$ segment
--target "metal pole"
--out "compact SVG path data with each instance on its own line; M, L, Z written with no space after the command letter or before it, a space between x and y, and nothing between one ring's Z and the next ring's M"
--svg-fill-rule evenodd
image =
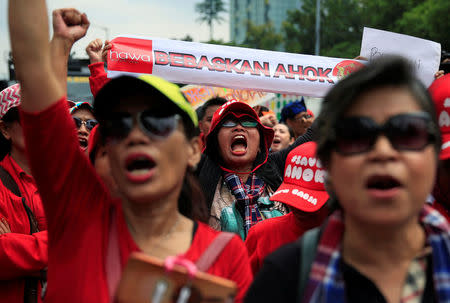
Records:
M320 51L320 0L316 0L316 19L315 34L316 38L315 45L315 55L319 55Z

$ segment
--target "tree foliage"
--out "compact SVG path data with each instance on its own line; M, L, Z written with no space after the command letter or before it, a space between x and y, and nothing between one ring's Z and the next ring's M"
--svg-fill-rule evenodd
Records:
M370 27L414 36L435 41L441 43L443 49L450 50L450 44L449 34L450 30L450 24L447 20L450 9L450 1L445 0L321 0L321 46L320 55L336 57L351 58L359 55L363 28ZM315 28L316 0L304 0L300 9L288 12L287 20L283 23L284 43L286 51L307 54L314 54L315 38Z
M196 12L200 15L197 19L198 22L203 23L207 23L210 28L210 40L213 40L213 22L221 23L224 19L220 14L227 11L223 0L204 0L204 2L196 3L195 8Z
M283 42L283 38L282 34L276 32L272 22L268 22L267 24L260 25L256 25L249 21L247 21L247 35L243 45L241 46L252 48L268 50L279 50Z

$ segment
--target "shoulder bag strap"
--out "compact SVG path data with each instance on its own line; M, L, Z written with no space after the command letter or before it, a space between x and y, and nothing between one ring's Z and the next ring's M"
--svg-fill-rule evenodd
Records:
M216 260L226 246L231 240L235 235L234 233L225 232L221 232L215 238L199 258L196 263L197 268L199 271L206 272L212 265Z
M300 273L299 277L298 296L298 302L302 302L301 301L304 295L309 278L310 271L315 258L316 253L320 235L320 228L319 227L310 230L304 233L302 237L297 241L301 246Z
M25 198L23 197L17 184L10 174L3 168L5 167L0 166L0 178L4 186L7 188L15 195L22 198L22 203L24 207L28 217L30 225L30 234L34 233L39 232L38 223L36 218L33 212L26 202Z
M9 189L12 193L19 197L22 197L21 193L17 184L12 177L4 168L5 167L0 166L0 178L4 186Z
M120 254L119 245L117 223L116 216L116 212L113 206L110 211L110 221L109 228L108 243L106 255L106 275L108 287L109 298L109 302L114 302L114 295L120 280L121 272Z

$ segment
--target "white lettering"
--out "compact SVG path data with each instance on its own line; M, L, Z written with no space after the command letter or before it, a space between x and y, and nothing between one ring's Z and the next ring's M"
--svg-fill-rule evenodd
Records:
M449 115L446 111L442 111L439 117L439 126L442 127L446 126L450 126L450 119Z
M324 180L326 175L326 171L325 170L321 170L320 169L316 170L315 176L314 178L315 182L320 183L324 183Z
M322 164L320 160L317 160L317 164L316 164L318 168L322 168Z
M291 160L291 163L295 163L297 158L296 154Z
M294 178L298 180L301 178L302 174L302 168L300 167L294 166L292 170L291 177L293 180Z
M303 166L307 166L308 165L308 161L306 157L303 157L301 160L300 164Z
M312 167L316 164L316 158L309 158L309 162L308 160L309 164L309 166Z
M307 181L305 182L310 182L313 178L314 177L314 173L312 169L308 168L303 171L303 180Z
M444 102L444 107L447 107L445 108L450 107L450 98L446 98Z
M292 169L290 164L289 164L286 169L285 172L285 177L290 177L291 175L291 173Z

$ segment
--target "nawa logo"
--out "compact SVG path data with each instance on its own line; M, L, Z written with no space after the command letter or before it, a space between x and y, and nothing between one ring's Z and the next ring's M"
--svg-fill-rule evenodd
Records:
M110 70L131 72L134 73L144 73L151 74L153 68L152 45L152 40L147 40L135 38L120 37L111 41L113 45L108 55L108 67Z

